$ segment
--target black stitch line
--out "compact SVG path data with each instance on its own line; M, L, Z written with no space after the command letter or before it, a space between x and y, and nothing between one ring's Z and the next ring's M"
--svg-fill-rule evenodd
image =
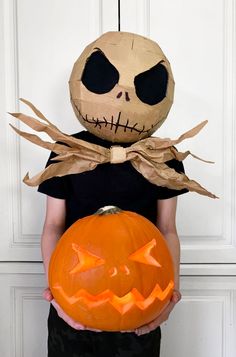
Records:
M99 126L100 130L102 127L100 123L99 118L96 118L96 122Z
M116 126L115 133L117 132L119 125L121 113L120 111L118 117L116 124L114 125Z
M93 116L92 118L93 123L94 121L95 127L98 125L95 120Z
M128 127L129 120L128 118L126 124L124 128L124 132L126 132L126 129L130 127Z
M110 125L111 123L111 129L110 127L111 131L113 128L113 124L114 126L113 122L113 118L114 119L112 114L111 121Z
M135 123L131 129L131 133L133 130L137 131L139 130L135 129L135 126L139 123Z
M82 119L90 124L94 124L96 128L98 125L101 130L102 124L105 124L106 127L108 124L111 124L111 131L113 127L113 126L117 126L117 122L116 124L113 123L114 119L112 115L112 122L110 123L104 118L104 121L98 119L100 118L97 118L96 121L93 117L92 120L88 119L88 115L86 114L85 118L75 104L76 109L77 109L79 114L82 118ZM118 126L124 128L124 130L125 132L128 128L131 132L134 131L138 132L140 134L144 133L148 133L156 124L152 125L153 126L149 129L145 130L144 131L145 127L144 125L142 130L141 130L134 128L139 124L137 123L136 123L131 127L128 126L127 123L125 125L121 124L118 123ZM119 112L119 115L121 115L121 112Z
M143 126L143 129L139 132L139 136L140 135L145 132L144 128L145 130L145 126Z
M95 123L95 127L99 126L100 130L101 129L101 125L99 121L99 118L94 119L94 116L92 119Z
M92 119L88 119L88 115L86 114L85 118L80 111L79 112L78 108L76 109L78 110L80 117L81 115L82 119L90 124L94 124L95 126L99 125L101 128L101 124L105 124L106 125L110 124L105 118L104 121L100 120L98 119L100 118L96 118L96 121L93 116Z
M105 117L104 115L103 118L105 122L105 127L107 127L108 123L108 122Z
M95 121L94 117L92 121L88 119L89 120L85 120L85 118L80 114L84 121L88 122L90 124L94 124L96 128L98 125L101 130L101 124L105 124L105 127L107 124L111 124L111 131L113 128L113 126L117 126L117 123L115 125L114 123L114 119L112 115L112 122L110 123L104 120L105 121L99 121L99 119L96 119ZM120 127L123 127L124 129L128 129L132 132L133 130L139 133L139 134L146 133L147 133L152 129L144 130L145 126L143 126L142 130L137 129L135 128L138 124L139 123L135 123L132 128L126 125L120 124L118 123L119 128Z

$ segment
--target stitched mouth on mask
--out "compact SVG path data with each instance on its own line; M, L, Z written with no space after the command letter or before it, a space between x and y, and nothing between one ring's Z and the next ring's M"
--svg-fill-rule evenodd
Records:
M119 129L123 129L124 132L130 131L131 132L136 132L140 135L144 133L149 133L153 128L156 124L156 123L152 125L149 129L145 129L145 125L143 125L142 129L138 128L138 122L131 126L129 123L129 119L128 118L125 124L124 124L120 122L121 112L119 112L117 118L114 118L114 116L111 116L111 120L107 119L104 115L102 119L94 117L89 117L86 113L85 117L76 106L76 108L81 118L86 122L92 125L96 128L96 127L100 129L105 128L116 131L115 132L115 134L118 130Z

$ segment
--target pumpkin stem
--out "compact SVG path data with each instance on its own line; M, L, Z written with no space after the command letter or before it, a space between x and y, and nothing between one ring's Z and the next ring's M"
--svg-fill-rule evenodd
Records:
M95 215L103 215L114 214L118 213L122 211L119 207L110 205L111 206L105 206L99 209L95 212Z

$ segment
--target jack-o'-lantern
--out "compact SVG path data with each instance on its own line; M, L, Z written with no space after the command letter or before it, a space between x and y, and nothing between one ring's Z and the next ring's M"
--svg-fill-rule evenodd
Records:
M100 210L95 214L78 220L63 234L51 258L49 269L49 285L54 297L64 311L76 321L86 326L102 330L112 331L131 330L147 323L157 317L170 300L174 286L174 280L173 263L164 238L154 224L142 216L132 212L119 210L117 207L109 207Z
M174 82L169 62L156 42L136 34L124 32L107 32L86 47L74 65L69 82L72 106L77 117L85 128L98 137L114 142L134 142L151 135L163 122L167 116L173 101Z

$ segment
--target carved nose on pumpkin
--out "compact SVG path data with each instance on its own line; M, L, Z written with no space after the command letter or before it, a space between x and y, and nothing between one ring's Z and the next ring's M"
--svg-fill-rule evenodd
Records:
M113 267L109 269L108 273L110 277L114 277L115 276L119 273L124 273L122 274L129 275L130 273L130 272L129 268L125 265L123 265L119 266L117 269L117 267Z

